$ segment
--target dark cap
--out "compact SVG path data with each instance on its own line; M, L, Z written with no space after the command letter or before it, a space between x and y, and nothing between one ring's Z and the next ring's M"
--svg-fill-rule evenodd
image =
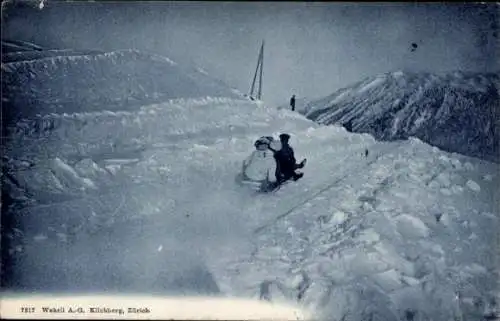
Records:
M281 141L285 141L289 140L290 136L289 134L283 133L279 135L279 137Z

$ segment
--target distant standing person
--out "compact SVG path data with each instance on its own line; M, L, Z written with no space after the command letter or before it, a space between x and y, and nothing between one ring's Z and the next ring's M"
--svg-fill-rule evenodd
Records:
M294 111L295 111L295 95L292 95L291 100L290 98L290 102L291 110Z

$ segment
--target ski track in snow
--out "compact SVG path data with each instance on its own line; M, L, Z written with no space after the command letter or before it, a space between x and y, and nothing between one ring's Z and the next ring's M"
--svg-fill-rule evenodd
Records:
M440 151L414 139L401 142L377 142L369 135L348 133L342 128L334 126L322 127L286 110L276 111L261 105L245 101L208 99L200 102L174 102L146 107L137 112L52 116L35 122L39 129L26 135L34 123L25 123L23 133L16 136L11 143L22 147L15 153L32 158L36 168L16 174L18 183L29 185L35 196L42 197L42 192L66 196L56 202L34 203L22 210L22 215L36 215L43 222L65 227L56 233L57 242L69 242L67 252L94 237L99 243L102 226L141 225L141 233L149 234L147 243L137 242L136 250L144 246L158 253L169 253L168 242L181 249L190 249L210 267L221 290L227 295L296 301L313 310L337 319L350 315L346 320L356 320L378 312L379 320L397 320L410 311L444 320L465 313L478 313L469 301L495 289L491 282L496 257L488 245L494 240L498 217L488 193L498 182L497 165L480 163ZM268 195L256 195L235 184L235 177L241 168L241 162L252 150L254 140L263 135L277 134L289 131L297 160L308 158L304 178ZM35 249L52 242L46 225L32 225L23 232L33 242L25 247ZM39 155L42 144L48 155L59 155L50 162ZM374 294L378 299L368 300L364 295ZM455 300L456 292L461 294L461 300Z

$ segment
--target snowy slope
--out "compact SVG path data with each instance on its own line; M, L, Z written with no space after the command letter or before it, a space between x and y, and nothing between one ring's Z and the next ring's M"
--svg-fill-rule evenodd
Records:
M416 139L397 142L378 142L367 134L352 134L337 126L321 126L296 113L267 107L260 103L223 98L181 99L145 106L136 111L51 114L21 121L10 127L3 165L4 226L16 227L2 233L8 289L30 291L101 291L218 294L293 302L332 320L410 320L413 312L416 320L479 320L493 305L498 277L498 254L494 252L498 236L498 201L495 194L499 181L499 165L441 151ZM256 137L289 132L298 158L308 157L306 175L297 183L288 185L272 195L255 195L235 185L235 176L241 168L241 162L251 151Z
M308 118L323 124L340 123L356 132L372 133L378 139L393 140L417 137L430 144L449 151L499 162L500 149L499 78L498 74L482 74L457 72L439 76L434 74L393 72L372 77L346 88L342 89L327 97L309 104L304 113Z
M46 58L34 53L19 53L18 56L33 55L33 60L21 60L2 63L2 107L4 111L4 120L28 118L37 114L60 113L107 110L133 110L146 103L158 102L176 98L202 97L207 95L233 97L239 97L231 88L197 70L179 65L165 57L134 50L124 50L104 53L92 52L76 55L63 52L59 55L51 56L58 51L49 51Z

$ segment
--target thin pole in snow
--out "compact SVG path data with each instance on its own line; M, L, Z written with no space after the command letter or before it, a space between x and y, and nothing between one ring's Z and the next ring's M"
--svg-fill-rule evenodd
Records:
M262 92L262 88L263 70L263 62L264 58L263 54L264 50L264 39L262 42L260 54L260 71L259 86L258 97L259 101L261 98Z
M264 41L262 41L262 44L259 52L257 64L252 83L250 91L249 96L252 97L254 92L256 80L257 80L257 74L259 73L259 82L259 86L257 94L257 99L261 100L262 92L262 85L263 65L263 55ZM260 68L260 72L259 72L259 68Z
M260 55L259 55L257 63L257 65L253 79L250 91L249 96L252 97L255 85L256 77L257 79L257 74L260 63Z

